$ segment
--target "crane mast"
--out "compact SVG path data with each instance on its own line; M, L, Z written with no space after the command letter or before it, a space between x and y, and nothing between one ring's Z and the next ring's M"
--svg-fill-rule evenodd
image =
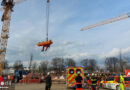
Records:
M98 26L102 26L102 25L111 23L125 19L129 17L130 17L130 13L128 13L115 17L105 20L95 24L90 25L86 27L84 27L80 30L82 31L90 29Z
M2 29L0 39L0 73L4 67L5 58L6 54L7 44L9 36L9 31L11 16L11 14L13 10L14 4L17 4L21 3L22 2L27 0L15 0L15 3L14 2L14 0L2 0L2 1L1 5L4 7L0 8L0 12L1 10L5 10L4 11L3 15L1 19L2 23Z
M9 39L9 31L11 16L11 14L13 10L12 11L14 4L13 0L9 0L6 2L2 2L3 8L4 6L4 11L3 15L1 19L2 23L2 28L0 42L0 62L2 65L3 67L4 64L6 52L8 37ZM6 0L2 0L4 1Z

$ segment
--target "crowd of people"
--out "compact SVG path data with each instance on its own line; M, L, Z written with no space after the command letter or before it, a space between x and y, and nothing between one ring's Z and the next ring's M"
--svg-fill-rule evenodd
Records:
M101 84L102 81L107 79L108 77L112 76L112 74L96 73L85 74L83 78L80 73L77 73L77 76L75 78L76 83L74 89L75 90L82 90L83 88L83 84L85 88L91 88L93 90L99 90L100 87L102 87ZM36 74L36 75L32 73L26 74L28 75L23 75L21 79L21 77L19 74L17 77L13 74L5 75L0 75L0 83L3 81L9 81L13 83L18 83L21 81L19 80L25 79L29 77L31 77L31 79L38 77L36 78L41 80L39 81L41 82L45 82L46 88L45 86L45 90L50 90L52 85L52 77L49 71L46 75L40 74ZM123 80L122 78L120 81ZM123 90L122 88L121 90Z
M116 75L112 74L108 73L110 74L106 73L107 74L101 73L96 73L86 74L84 78L80 76L80 72L75 79L76 83L75 88L74 86L74 90L82 90L83 86L83 78L84 80L85 86L83 87L88 88L92 90L99 90L100 87L102 87L102 84L100 84L104 82L102 81L106 81L109 77L115 76ZM124 80L121 74L119 76L119 81L118 79L119 84L120 88L119 86L120 90L124 90L124 85L123 87Z

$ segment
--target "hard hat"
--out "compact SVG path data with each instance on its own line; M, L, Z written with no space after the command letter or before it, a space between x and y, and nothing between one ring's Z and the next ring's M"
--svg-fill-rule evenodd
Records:
M50 75L50 72L48 72L47 75Z
M92 73L92 76L94 76L94 73Z

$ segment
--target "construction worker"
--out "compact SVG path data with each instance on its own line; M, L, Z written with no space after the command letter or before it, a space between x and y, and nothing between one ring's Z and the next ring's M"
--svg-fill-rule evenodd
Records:
M82 82L83 78L81 76L79 71L78 74L76 78L75 77L76 85L76 90L82 90Z
M52 82L51 77L49 71L47 74L46 81L46 85L45 90L50 90L51 88Z
M95 73L92 73L91 82L91 90L96 90L97 83L98 79L94 74Z
M119 90L124 90L124 79L122 75L120 75L119 80Z

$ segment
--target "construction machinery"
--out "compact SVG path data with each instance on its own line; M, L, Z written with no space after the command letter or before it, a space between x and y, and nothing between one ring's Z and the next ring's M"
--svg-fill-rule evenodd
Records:
M7 44L9 36L9 31L11 16L12 11L13 13L13 9L14 5L19 3L23 1L26 1L24 0L16 0L16 2L13 1L15 0L2 0L1 5L2 5L2 9L1 7L0 10L4 10L4 11L3 15L1 19L2 23L2 28L0 42L0 71L1 73L4 66L5 57L6 53Z
M80 30L82 31L86 30L100 26L102 26L102 25L111 23L125 19L129 17L130 17L130 13L127 13L125 14L111 18L100 22L95 24L90 25L86 27L84 27Z

